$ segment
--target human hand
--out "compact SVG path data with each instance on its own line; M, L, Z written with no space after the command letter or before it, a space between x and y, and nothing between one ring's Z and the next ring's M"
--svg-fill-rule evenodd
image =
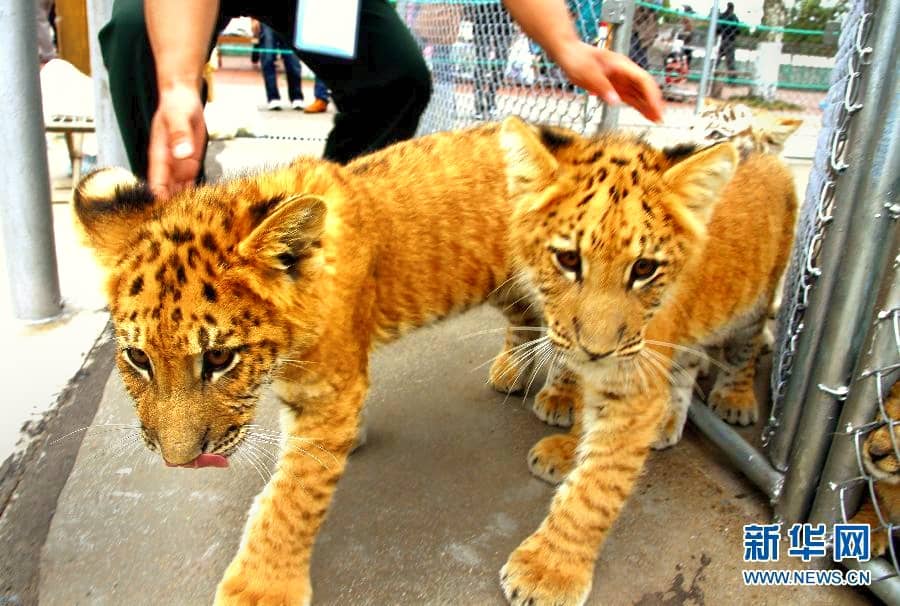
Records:
M654 122L661 122L663 107L662 93L652 76L624 55L577 41L568 45L556 53L554 58L572 83L603 99L607 104L614 105L622 101L630 105Z
M206 131L201 100L198 89L194 86L178 85L160 91L158 108L152 120L148 156L148 182L155 195L162 198L167 198L180 190L193 184L200 171L202 157L206 142Z

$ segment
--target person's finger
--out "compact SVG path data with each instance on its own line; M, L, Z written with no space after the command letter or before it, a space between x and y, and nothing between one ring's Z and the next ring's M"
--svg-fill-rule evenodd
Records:
M171 166L171 179L176 184L194 180L199 170L199 164L196 158L198 147L194 137L194 127L191 114L178 112L170 112L167 117L169 149Z
M163 128L159 127L159 121L154 119L151 126L150 142L148 148L148 185L156 196L163 199L168 198L170 194L171 175L169 165L169 154L168 141Z
M630 103L636 107L645 117L655 122L661 121L664 107L661 90L655 80L644 70L631 61L621 61L620 69L622 78L619 82L624 90L619 91L624 98L628 98Z

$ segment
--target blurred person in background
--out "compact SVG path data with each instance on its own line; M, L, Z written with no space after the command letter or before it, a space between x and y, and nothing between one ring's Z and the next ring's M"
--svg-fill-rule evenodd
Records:
M736 71L735 54L736 39L739 32L739 25L740 21L734 11L734 4L728 1L725 11L719 14L716 32L721 38L717 60L721 63L724 60L727 66L728 70L732 72Z
M271 110L278 110L282 108L277 75L277 61L280 55L282 60L288 87L288 94L292 109L303 110L303 95L301 87L301 68L299 60L293 52L292 48L270 27L255 20L253 24L254 34L258 37L259 59L264 82L267 101L266 109Z

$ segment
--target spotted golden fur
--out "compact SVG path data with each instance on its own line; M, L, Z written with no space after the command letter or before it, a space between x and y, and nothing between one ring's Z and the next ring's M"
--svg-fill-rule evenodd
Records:
M511 193L517 197L511 233L515 259L543 305L549 338L566 361L566 381L550 390L568 389L569 409L561 413L571 418L571 398L580 398L584 405L570 435L546 437L529 454L529 466L538 477L562 483L541 526L512 553L501 573L502 588L511 605L582 605L590 591L597 552L624 504L653 444L665 446L679 439L699 364L688 350L723 344L731 370L721 373L711 395L712 405L739 421L756 413L752 377L765 316L790 250L797 206L790 172L774 157L754 155L739 164L735 149L728 143L697 151L685 146L661 152L642 142L613 134L587 140L573 133L552 129L533 130L519 122L507 121L501 135L508 154ZM543 411L544 417L560 418L558 406Z
M357 435L368 384L369 353L377 344L491 298L503 309L520 296L512 284L506 236L512 211L495 124L467 131L435 135L397 145L344 166L304 158L285 168L193 189L162 203L124 171L102 171L87 177L77 190L76 211L88 241L109 271L108 298L119 346L118 367L135 404L147 443L171 464L190 464L202 453L231 454L244 443L261 388L269 382L286 410L282 431L289 436L274 474L252 509L241 546L218 588L216 604L307 604L311 598L309 567L312 546ZM522 311L509 311L520 323Z

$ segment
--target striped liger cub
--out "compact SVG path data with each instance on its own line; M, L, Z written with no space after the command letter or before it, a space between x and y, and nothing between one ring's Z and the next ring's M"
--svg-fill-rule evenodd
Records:
M794 187L789 171L772 155L752 155L739 163L735 148L729 142L698 150L684 146L662 152L641 141L621 135L605 135L589 139L568 131L546 128L534 129L512 119L504 122L500 137L507 154L508 183L516 205L510 229L514 263L543 307L548 336L571 375L570 389L582 392L583 408L570 435L545 437L529 454L529 466L538 477L561 482L542 525L513 552L501 572L502 589L512 605L582 605L590 592L596 555L631 491L652 445L670 444L680 437L698 365L692 360L692 349L723 345L730 371L720 373L712 394L718 405L739 415L756 407L752 378L766 314L791 248L796 210Z

